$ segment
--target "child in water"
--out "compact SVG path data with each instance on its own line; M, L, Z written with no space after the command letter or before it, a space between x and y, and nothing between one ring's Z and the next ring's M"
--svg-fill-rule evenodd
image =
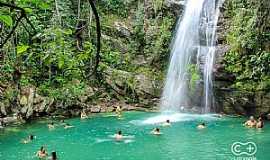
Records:
M197 129L202 129L206 128L206 124L204 123L200 123L202 124L197 125Z
M55 127L53 122L52 122L48 124L48 128L50 129L54 129Z
M161 135L163 133L161 133L159 128L156 128L152 130L151 133L151 134L156 135Z
M27 139L22 140L22 143L26 144L32 142L34 139L34 135L30 134Z
M122 131L118 131L116 135L115 133L115 136L114 136L117 141L119 141L123 139Z
M161 125L165 127L167 126L171 126L171 123L169 119L167 119L166 122L165 122Z

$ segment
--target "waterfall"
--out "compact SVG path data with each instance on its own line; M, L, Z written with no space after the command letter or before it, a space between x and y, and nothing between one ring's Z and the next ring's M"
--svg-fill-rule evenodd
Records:
M222 3L217 0L186 0L185 9L183 17L178 20L174 37L171 44L171 52L170 63L161 100L161 111L178 111L192 105L192 98L190 92L190 79L192 73L189 72L189 67L193 64L196 57L204 62L202 74L203 74L203 82L204 86L203 91L203 97L201 105L204 107L200 110L205 113L209 113L212 106L213 97L212 88L212 71L214 60L216 37L215 33L219 11L219 7Z

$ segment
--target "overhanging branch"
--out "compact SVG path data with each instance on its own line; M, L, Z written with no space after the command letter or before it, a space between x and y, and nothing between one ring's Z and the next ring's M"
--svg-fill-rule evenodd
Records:
M4 48L3 47L7 42L8 40L12 35L15 31L19 23L22 19L23 18L25 18L26 21L31 27L34 31L34 34L30 34L30 36L32 36L37 33L35 28L31 22L26 15L26 11L23 8L13 5L1 2L0 3L0 7L8 7L12 9L15 9L21 11L21 15L20 16L16 22L14 26L13 26L11 31L5 39L1 45L0 43L0 48Z
M97 78L98 76L98 68L100 60L100 56L101 42L101 28L99 16L93 0L89 0L90 5L93 11L96 21L96 25L97 41L97 46L96 59L93 73L94 73Z

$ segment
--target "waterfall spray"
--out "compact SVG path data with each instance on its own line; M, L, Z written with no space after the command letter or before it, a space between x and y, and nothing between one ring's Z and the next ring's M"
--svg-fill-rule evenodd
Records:
M164 89L162 94L161 103L161 110L178 111L182 108L192 105L192 99L189 95L190 89L189 83L190 79L190 74L188 69L192 63L193 57L204 57L204 62L205 62L203 71L204 89L204 93L203 106L202 112L210 112L212 97L213 97L212 88L212 71L214 59L215 49L216 36L215 36L217 21L219 13L219 7L221 3L217 0L187 0L183 18L178 20L175 35L172 42L171 47L171 51L170 64L168 70Z

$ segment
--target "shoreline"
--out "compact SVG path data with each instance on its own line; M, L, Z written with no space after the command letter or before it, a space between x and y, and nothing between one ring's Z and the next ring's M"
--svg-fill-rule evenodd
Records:
M66 120L76 118L80 118L80 116L72 116L54 115L44 115L46 116L34 117L32 118L26 121L26 120L17 120L10 123L6 123L4 127L3 125L1 129L0 127L0 130L4 130L7 128L17 127L25 125L30 124L37 121L41 121L45 120L46 121L50 121L50 120L54 122L62 120ZM123 110L124 113L129 112L137 112L156 113L162 113L162 112L156 109L147 109L139 107L135 108L130 110L124 109ZM213 113L209 113L215 115L217 116L215 117L222 118L226 117L233 118L244 118L247 116L233 114L229 114ZM116 117L115 111L110 111L112 112L105 112L91 113L87 114L88 118L87 119L95 118L96 115L104 114L108 114L115 115ZM202 113L198 113L184 112L182 113L195 114L200 114ZM4 117L7 118L14 118L12 117ZM3 120L3 118L0 118L0 120Z

